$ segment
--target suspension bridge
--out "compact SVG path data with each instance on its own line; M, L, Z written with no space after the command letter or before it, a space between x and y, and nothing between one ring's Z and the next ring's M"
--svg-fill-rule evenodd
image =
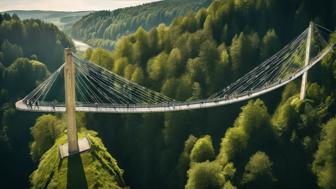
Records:
M305 95L308 71L329 53L333 51L335 45L328 42L325 35L326 33L330 34L330 30L311 22L308 28L274 55L225 88L205 99L194 100L184 102L178 101L159 93L130 81L94 63L88 61L73 53L68 49L65 50L65 63L62 65L34 90L21 100L16 103L16 108L23 111L42 112L67 112L68 138L68 144L65 144L62 148L63 157L89 149L89 141L77 141L77 131L75 117L75 112L129 113L166 112L189 110L222 106L239 102L254 98L277 89L302 76L302 81L300 98L304 99Z

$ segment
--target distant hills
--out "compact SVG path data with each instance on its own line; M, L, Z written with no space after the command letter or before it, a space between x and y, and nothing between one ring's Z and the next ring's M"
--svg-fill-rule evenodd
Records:
M12 11L7 11L3 13L15 14L18 15L19 18L23 20L26 19L39 19L46 22L52 23L59 27L61 30L65 31L65 32L70 30L73 24L79 20L84 16L92 12L93 11L80 11L76 12L56 11L52 11L32 10L10 10Z
M84 41L92 46L105 48L109 49L113 49L117 40L123 36L133 33L141 26L146 32L162 23L169 25L177 17L186 15L191 12L195 12L202 8L208 7L213 0L167 0L165 1L161 1L149 3L137 6L118 9L111 11L97 11L82 17L80 20L73 24L71 31L71 36L79 40Z
M148 31L162 23L169 25L177 17L187 15L187 14L209 6L212 0L167 0L165 1L159 1L136 6L118 9L110 11L105 10L99 11L80 11L76 12L60 11L27 10L14 10L2 12L12 15L15 14L22 20L29 19L38 19L56 25L59 29L68 34L75 39L85 42L94 47L100 47L108 49L113 49L117 40L123 36L135 32L140 27Z

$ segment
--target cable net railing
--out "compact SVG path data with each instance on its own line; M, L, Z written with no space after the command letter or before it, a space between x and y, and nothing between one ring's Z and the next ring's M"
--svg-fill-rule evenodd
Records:
M76 91L78 91L77 100L82 103L87 105L88 104L100 105L103 104L119 105L142 104L156 104L164 102L172 101L174 100L159 93L139 85L124 78L110 71L103 68L98 65L82 59L74 54L73 59L75 65L76 71Z
M165 102L173 102L173 99L154 91L139 85L124 78L110 71L105 69L94 63L82 59L77 55L73 53L73 62L75 70L75 82L76 102L76 106L89 107L113 106L116 107L133 105L137 104L138 105L159 104ZM46 106L59 107L65 106L64 89L64 63L60 68L53 73L49 78L42 83L28 95L22 100L29 108Z
M285 81L292 80L296 73L300 72L306 66L310 66L310 64L314 63L314 58L318 58L320 53L323 52L323 49L327 48L328 44L317 28L314 28L311 40L311 47L309 55L312 58L308 65L304 65L305 63L306 50L308 33L308 28L303 32L294 40L288 44L274 55L256 67L248 73L239 79L222 90L212 95L209 99L226 99L235 98L246 95L250 95L256 92L261 91L267 88L281 84Z
M331 31L316 24L312 31L310 49L310 62L305 66L305 61L306 51L309 28L303 31L299 36L284 47L274 55L260 64L242 77L225 88L207 98L185 102L180 102L128 80L96 64L84 59L73 53L73 62L75 69L75 78L76 106L81 111L114 112L123 112L116 109L121 108L131 110L128 112L144 112L143 108L152 109L156 112L172 111L202 108L228 104L246 100L276 89L299 77L318 62L328 53L333 50L333 44L329 44L325 38L329 35ZM19 109L41 111L45 110L52 111L65 111L63 63L61 67L22 100Z

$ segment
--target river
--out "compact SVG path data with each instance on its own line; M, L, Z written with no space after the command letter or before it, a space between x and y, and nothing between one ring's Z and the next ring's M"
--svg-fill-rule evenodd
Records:
M91 48L91 46L81 41L80 41L73 39L72 39L74 43L77 50L83 52L87 50L89 48Z

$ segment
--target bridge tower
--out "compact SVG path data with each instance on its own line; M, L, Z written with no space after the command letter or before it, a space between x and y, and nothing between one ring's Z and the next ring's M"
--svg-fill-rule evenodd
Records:
M67 136L67 144L61 145L59 149L61 158L67 157L90 149L90 145L89 140L85 137L79 140L78 139L77 129L76 122L76 104L75 81L75 67L73 63L72 56L72 52L70 48L66 48L64 51L65 60L64 71L64 82L65 92L66 114Z
M73 154L79 152L78 141L76 122L75 101L75 70L72 59L72 53L70 48L66 48L64 53L65 55L64 75L65 93L66 110L67 118L66 118L68 141L68 150L69 154Z
M311 41L312 37L314 30L313 32L314 27L314 23L312 22L310 22L308 32L306 47L305 61L305 65L306 67L309 63L310 61L310 57ZM308 71L307 71L303 73L301 85L300 99L303 100L305 98L306 94L306 87L307 83Z

